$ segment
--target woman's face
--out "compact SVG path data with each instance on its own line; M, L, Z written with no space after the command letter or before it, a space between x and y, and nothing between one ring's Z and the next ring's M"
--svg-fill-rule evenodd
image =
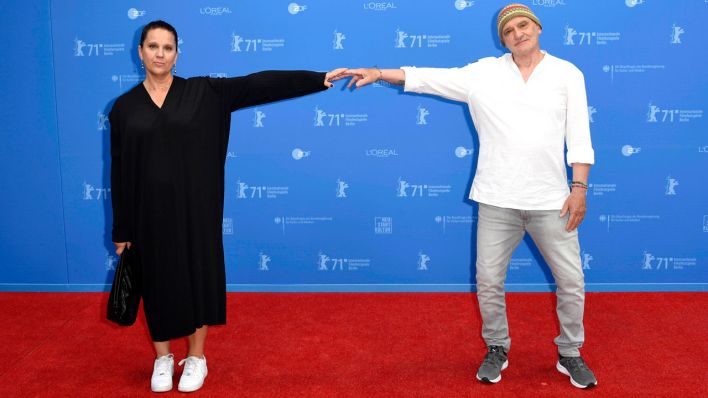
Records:
M157 76L163 76L170 73L177 60L177 54L176 39L170 31L159 28L149 30L145 39L139 49L139 55L144 64L147 73Z

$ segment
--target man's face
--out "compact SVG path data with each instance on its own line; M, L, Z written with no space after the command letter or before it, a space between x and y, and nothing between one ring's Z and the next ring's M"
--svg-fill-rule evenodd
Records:
M502 30L503 41L507 48L515 55L526 55L538 50L540 47L538 38L541 33L541 28L532 20L524 16L518 16L508 21L504 26Z

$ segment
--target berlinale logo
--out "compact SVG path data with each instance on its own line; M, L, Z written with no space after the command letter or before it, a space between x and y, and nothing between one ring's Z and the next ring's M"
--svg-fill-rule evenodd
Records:
M349 186L346 182L346 181L339 179L337 179L337 183L336 196L338 198L346 198L347 196L346 192L345 190L350 187Z
M106 272L107 271L116 270L116 266L118 259L115 255L107 254L106 259L104 262Z
M259 255L259 270L262 271L268 271L269 269L268 263L271 261L271 257L265 254L261 251Z
M646 120L648 123L667 122L675 122L675 116L679 114L679 110L667 109L662 109L658 106L654 105L650 102L648 105L648 111L646 115ZM656 116L660 113L660 119Z
M407 181L403 180L399 177L398 181L397 196L398 197L407 197L407 191L406 191L410 186L410 185Z
M677 258L671 257L656 257L651 253L646 250L643 252L642 269L645 270L658 270L662 269L668 270L671 263L672 269L676 269L677 261L676 263Z
M404 41L408 36L405 31L402 31L399 29L396 30L396 35L395 48L406 48L406 45Z
M246 183L245 183L238 179L237 183L238 187L237 188L237 199L245 199L250 198L259 199L263 198L267 187L263 186L250 186ZM250 190L250 194L248 193Z
M82 40L75 38L74 41L74 56L81 57L85 56L84 51L84 49L87 45L87 43ZM94 56L95 54L93 51L93 45L92 45L88 48L92 51L89 51L89 56L93 54ZM96 53L98 49L98 45L96 45Z
M427 109L423 107L419 104L417 108L416 124L419 125L427 125L427 121L426 118L430 113Z
M429 263L431 259L429 256L422 252L422 249L418 254L417 269L421 271L427 271L428 269L428 263Z
M583 270L587 269L591 269L590 264L591 261L594 260L594 257L590 254L583 251L582 254L582 268Z
M241 46L241 42L242 44L244 40L240 35L236 35L235 33L232 33L231 50L231 52L240 52L242 51Z
M566 25L565 28L564 41L564 45L575 45L574 38L578 33L575 29Z
M650 252L644 250L643 257L642 269L646 270L650 270L653 269L652 262L655 258Z
M343 113L337 114L328 114L323 110L316 106L314 110L315 114L314 121L314 127L335 126L340 126L344 120L345 116Z
M677 195L675 188L676 186L680 185L678 180L675 179L670 176L666 177L665 195L669 196L673 196Z
M101 199L105 200L108 198L108 194L111 192L111 188L97 188L90 184L83 182L83 200L101 200Z
M335 29L333 33L334 37L333 42L333 49L336 50L340 50L344 49L342 42L342 41L346 39L346 38L345 34Z
M103 131L107 130L108 116L103 113L99 111L97 114L98 121L97 122L97 130L99 131Z
M338 267L340 271L343 271L343 265L347 260L343 258L330 258L326 253L325 255L321 250L318 254L318 258L317 262L319 271L326 271L330 270L329 265L328 265L331 261L331 271L335 271Z
M255 110L254 108L253 127L256 128L262 128L264 127L263 122L263 120L266 116L266 114L257 108Z
M680 44L682 43L680 37L681 34L685 33L684 29L681 27L674 24L672 26L671 40L670 43L673 44Z

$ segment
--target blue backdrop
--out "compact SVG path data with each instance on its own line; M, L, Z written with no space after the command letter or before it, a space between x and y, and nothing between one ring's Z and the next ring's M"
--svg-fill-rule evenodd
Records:
M180 32L177 75L230 77L267 69L329 70L338 67L461 66L486 56L500 56L503 51L496 39L495 15L507 1L324 1L108 1L70 1L10 2L0 7L3 14L0 73L5 93L1 101L1 154L0 290L106 290L117 262L110 239L111 207L108 111L116 98L142 80L136 50L141 27L150 20L165 19ZM477 205L466 199L476 164L478 142L465 105L427 96L404 94L400 88L379 84L351 93L338 84L336 90L235 112L226 167L226 192L223 228L228 288L233 291L468 291L473 289ZM708 86L703 22L708 15L708 1L608 0L527 0L543 23L542 48L577 65L585 73L596 165L591 169L587 216L580 229L583 266L589 291L705 290L708 283L708 191L703 177L708 161L705 110ZM512 256L507 287L513 291L544 291L552 289L552 278L538 252L527 238Z

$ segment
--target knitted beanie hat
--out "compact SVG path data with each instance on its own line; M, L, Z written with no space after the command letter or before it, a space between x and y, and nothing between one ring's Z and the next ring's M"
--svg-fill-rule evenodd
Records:
M502 45L505 46L502 30L505 24L510 20L514 18L519 16L523 16L528 18L535 22L539 27L542 27L540 21L532 11L527 6L520 4L514 3L516 4L510 4L505 7L499 12L497 20L498 32L500 40Z

